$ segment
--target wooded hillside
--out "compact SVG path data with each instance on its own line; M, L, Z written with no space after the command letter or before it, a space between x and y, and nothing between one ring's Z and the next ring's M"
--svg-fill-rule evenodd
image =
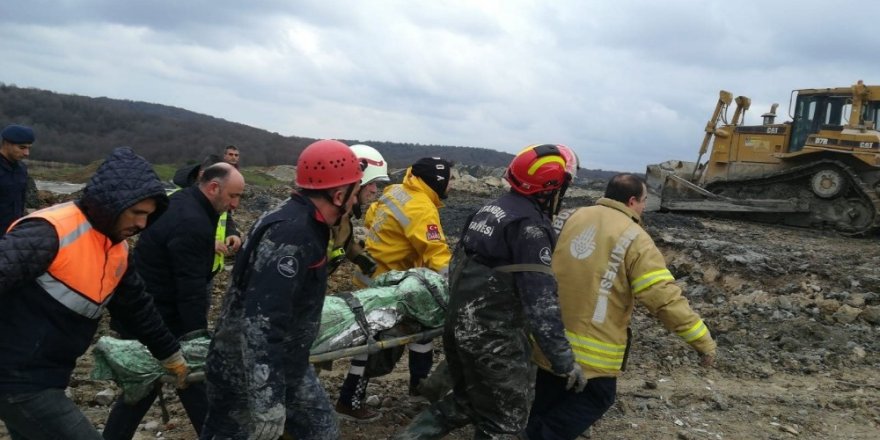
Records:
M157 104L105 98L94 98L0 84L0 124L19 123L32 126L37 133L38 141L31 154L32 159L84 164L100 159L116 146L129 145L150 161L156 163L179 163L200 159L210 153L220 153L226 145L237 145L242 151L244 164L261 166L293 163L301 150L315 139L287 136L174 107ZM409 144L370 140L342 140L347 143L366 143L380 150L393 167L404 167L421 157L438 155L456 162L494 166L505 166L513 155L487 149L433 145Z
M314 139L293 136L287 137L280 134L171 106L126 100L86 97L0 83L0 127L14 122L35 128L37 140L30 159L46 161L86 164L101 159L116 146L129 146L150 161L159 164L182 164L196 161L212 153L221 153L226 145L236 145L242 152L244 166L263 166L295 163L296 156ZM441 156L456 163L492 167L506 167L512 158L511 154L483 148L437 145L427 145L370 140L340 139L349 144L364 143L379 149L393 168L405 167L424 156ZM611 172L585 171L583 177L602 176Z

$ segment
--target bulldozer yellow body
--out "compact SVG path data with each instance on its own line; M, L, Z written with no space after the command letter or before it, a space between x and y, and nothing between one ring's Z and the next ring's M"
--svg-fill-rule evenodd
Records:
M762 124L750 126L741 124L752 101L742 95L734 99L731 93L722 90L714 112L706 126L704 138L696 162L674 160L647 167L648 186L653 196L648 209L664 211L700 211L735 214L752 220L781 223L810 228L831 228L849 234L866 234L880 228L880 130L880 86L867 86L860 81L851 87L793 90L789 108L790 121L775 124L777 103L764 115ZM731 104L735 104L734 116L728 120L727 113ZM701 162L708 150L708 158Z

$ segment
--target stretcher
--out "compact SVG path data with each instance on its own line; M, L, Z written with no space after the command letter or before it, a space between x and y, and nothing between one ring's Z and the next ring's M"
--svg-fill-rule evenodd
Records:
M310 362L316 364L366 353L371 354L412 342L435 338L441 333L448 299L448 290L443 276L425 268L417 268L404 271L392 271L377 277L372 287L349 293L340 293L326 297L318 336L311 348ZM91 379L115 381L122 390L126 402L137 402L159 382L172 382L175 378L167 376L158 362L141 342L104 336L98 339L93 353L95 366L91 373ZM204 381L204 366L211 338L205 333L181 341L181 348L191 369L188 382ZM407 334L388 337L392 329L409 329Z

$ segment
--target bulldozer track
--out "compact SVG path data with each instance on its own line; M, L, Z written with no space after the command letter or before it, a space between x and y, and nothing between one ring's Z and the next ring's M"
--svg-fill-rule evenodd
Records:
M836 226L837 231L847 235L865 235L880 228L880 198L872 188L848 165L840 161L828 159L824 159L815 162L790 168L758 177L717 181L706 183L705 188L714 193L716 189L725 188L736 189L792 182L801 179L807 178L819 170L831 167L838 169L846 176L851 187L849 191L842 192L837 198L843 198L846 193L851 191L857 194L858 198L872 208L871 217L864 227L852 229L847 229ZM813 211L801 214L788 214L792 216L805 215L812 215Z

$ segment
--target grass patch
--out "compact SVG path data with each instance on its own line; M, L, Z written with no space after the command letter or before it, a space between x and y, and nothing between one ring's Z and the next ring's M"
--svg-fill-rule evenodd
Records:
M241 170L247 185L259 186L263 187L270 186L284 185L286 183L264 173L262 170L250 168L246 168Z

